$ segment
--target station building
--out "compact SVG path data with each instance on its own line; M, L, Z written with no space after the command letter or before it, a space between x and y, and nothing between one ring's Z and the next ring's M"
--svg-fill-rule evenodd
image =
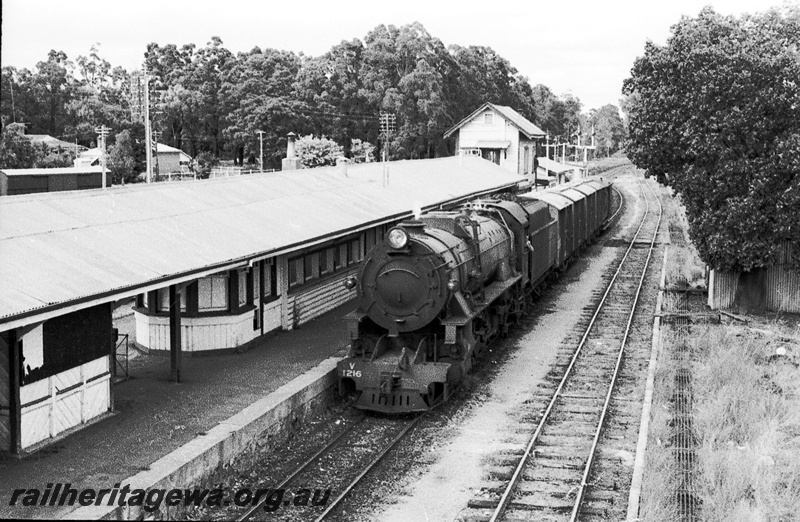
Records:
M180 381L182 353L242 349L255 338L278 329L291 329L354 297L341 283L356 270L361 259L392 225L412 215L413 211L445 208L516 187L521 178L481 158L463 157L367 164L262 174L191 182L151 184L99 190L3 197L0 201L0 288L0 451L24 455L113 412L113 336L111 308L115 301L135 297L137 341L150 349L168 352L172 380Z
M510 171L522 176L532 176L536 174L535 161L538 151L537 143L545 137L545 132L512 108L490 103L485 103L445 133L444 138L455 137L456 154L475 155L493 162Z

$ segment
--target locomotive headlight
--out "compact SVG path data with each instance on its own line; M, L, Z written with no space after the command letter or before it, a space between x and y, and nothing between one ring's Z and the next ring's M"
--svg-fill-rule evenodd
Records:
M387 236L388 241L391 247L395 249L400 249L404 248L407 244L408 240L408 235L405 230L399 228L395 228L390 230Z

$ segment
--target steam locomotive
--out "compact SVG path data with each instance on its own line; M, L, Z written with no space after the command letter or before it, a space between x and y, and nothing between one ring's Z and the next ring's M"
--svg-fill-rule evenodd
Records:
M349 288L357 287L358 308L346 317L351 342L348 356L337 364L340 394L357 393L356 408L388 413L421 412L445 401L493 338L507 335L509 326L519 320L529 302L548 276L564 269L576 252L603 230L611 216L611 185L602 181L587 181L567 188L517 195L514 201L498 200L473 201L453 211L433 211L389 229L384 239L366 255L357 277L344 281Z

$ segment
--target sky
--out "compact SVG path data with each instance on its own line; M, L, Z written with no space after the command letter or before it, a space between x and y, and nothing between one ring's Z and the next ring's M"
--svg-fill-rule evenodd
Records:
M406 0L394 2L343 0L317 1L230 0L210 2L206 0L149 0L101 2L94 0L2 0L2 48L0 58L2 66L33 69L52 49L65 52L70 60L87 54L96 43L101 57L130 71L141 67L147 43L205 46L213 35L221 38L225 47L234 53L248 51L254 47L280 49L319 57L342 40L362 39L380 24L400 26L417 21L445 44L489 46L512 64L532 85L544 84L558 95L570 94L579 98L584 112L608 104L619 105L623 80L628 77L635 58L642 55L646 41L664 44L672 27L683 15L695 17L706 4L725 15L762 12L786 2L796 5L799 0L593 0L531 0L521 2Z

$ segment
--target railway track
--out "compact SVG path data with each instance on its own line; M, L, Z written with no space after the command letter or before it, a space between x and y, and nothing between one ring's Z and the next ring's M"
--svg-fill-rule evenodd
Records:
M343 501L361 482L364 477L416 426L423 416L411 418L390 418L362 415L326 443L315 453L298 466L278 486L270 486L270 489L296 491L300 488L323 491L328 489L335 498L327 500L319 506L312 505L271 512L264 509L268 498L264 498L238 517L239 522L269 519L313 520L321 521L341 507Z
M603 491L592 491L592 471L597 458L599 442L609 416L609 408L626 354L626 346L661 221L661 205L649 182L640 181L639 186L646 206L639 225L568 363L564 365L563 374L551 396L537 397L530 403L537 409L531 418L534 429L524 450L508 460L515 460L513 471L504 486L496 491L499 495L472 499L462 520L576 520L598 516L584 500L603 496Z

